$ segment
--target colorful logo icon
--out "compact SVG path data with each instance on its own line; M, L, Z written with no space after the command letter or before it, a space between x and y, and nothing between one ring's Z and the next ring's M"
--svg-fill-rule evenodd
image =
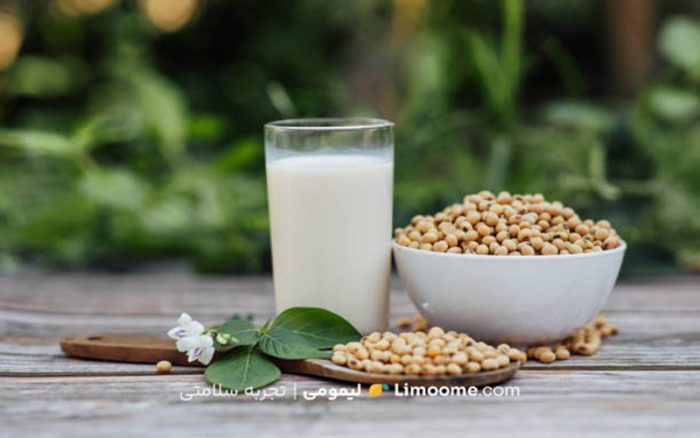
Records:
M389 385L387 384L372 384L369 389L369 396L372 397L377 397L381 395L384 391L388 391L389 389Z

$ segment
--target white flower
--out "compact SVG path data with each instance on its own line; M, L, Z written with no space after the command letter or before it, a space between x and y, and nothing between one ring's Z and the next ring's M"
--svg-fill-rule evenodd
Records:
M213 346L213 339L207 334L203 334L204 330L204 326L200 323L194 320L186 313L182 313L178 320L178 326L168 331L168 336L177 341L176 345L179 352L187 352L189 363L197 360L206 365L211 361L215 350Z
M191 317L186 313L182 313L178 320L178 326L172 329L168 332L168 336L173 339L181 339L187 337L192 337L196 336L201 335L204 330L204 326L200 323L196 321L193 321Z
M209 364L213 356L215 350L213 346L213 339L208 335L198 335L200 336L183 338L182 347L178 345L178 350L182 352L187 351L188 357L188 361L191 362L197 360L205 365Z

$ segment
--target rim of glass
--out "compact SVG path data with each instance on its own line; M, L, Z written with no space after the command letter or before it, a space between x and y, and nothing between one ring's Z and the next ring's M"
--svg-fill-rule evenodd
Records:
M352 117L350 118L306 118L286 119L274 121L265 124L265 128L281 131L332 131L355 130L380 129L393 127L394 123L385 119L373 118Z

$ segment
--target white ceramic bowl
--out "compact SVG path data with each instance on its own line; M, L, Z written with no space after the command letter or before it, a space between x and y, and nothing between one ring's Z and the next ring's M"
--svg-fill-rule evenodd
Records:
M564 338L580 327L591 321L604 305L614 287L622 262L626 247L624 242L616 249L593 253L549 256L504 256L453 254L432 252L404 247L393 242L393 251L400 279L418 310L432 325L467 333L475 339L494 344L502 342L520 346L554 342Z

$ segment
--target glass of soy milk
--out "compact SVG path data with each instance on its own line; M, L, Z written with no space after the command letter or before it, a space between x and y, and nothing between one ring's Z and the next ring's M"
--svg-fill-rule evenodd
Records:
M265 125L265 152L273 263L273 273L277 313L289 307L301 306L325 308L344 317L363 333L387 328L388 316L388 294L390 282L393 170L393 123L379 119L350 118L346 119L301 119L277 121Z

